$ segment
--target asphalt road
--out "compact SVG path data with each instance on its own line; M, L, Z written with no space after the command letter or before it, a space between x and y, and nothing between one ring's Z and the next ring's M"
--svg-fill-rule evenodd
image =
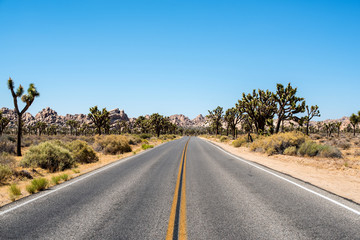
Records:
M166 239L322 239L360 239L360 209L358 205L298 180L258 165L246 162L230 155L204 140L192 137L186 147L189 138L185 137L165 144L70 181L6 206L0 209L0 239Z

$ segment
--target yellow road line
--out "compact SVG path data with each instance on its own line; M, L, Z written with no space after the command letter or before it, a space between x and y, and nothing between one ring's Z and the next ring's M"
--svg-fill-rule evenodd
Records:
M178 175L175 190L172 205L169 219L168 228L166 238L166 240L174 240L172 239L187 240L186 219L186 162L187 148L190 138L186 143L183 150L181 159L179 167ZM179 226L178 227L178 236L174 236L175 224L176 220L176 214L179 197L179 191L181 191L180 206L180 211L178 222ZM180 188L181 183L181 190Z

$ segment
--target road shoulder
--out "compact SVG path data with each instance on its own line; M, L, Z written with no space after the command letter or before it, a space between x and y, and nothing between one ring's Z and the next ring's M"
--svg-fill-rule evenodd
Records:
M252 152L246 147L235 148L226 143L218 142L212 139L200 138L209 141L214 144L229 152L246 160L260 164L293 177L309 183L313 185L360 204L360 171L350 173L343 169L328 169L315 166L309 164L302 158L281 155L267 156L264 154Z

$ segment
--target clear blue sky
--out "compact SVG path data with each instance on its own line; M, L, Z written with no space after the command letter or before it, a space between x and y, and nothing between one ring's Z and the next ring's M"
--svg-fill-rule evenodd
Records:
M90 106L124 109L130 117L157 112L166 115L182 113L192 118L201 113L206 114L208 109L213 109L218 105L228 108L233 106L241 96L242 92L249 92L255 88L275 90L276 83L291 84L299 88L299 96L305 97L309 105L319 104L322 115L321 119L339 118L360 110L359 96L360 88L360 1L303 0L299 1L184 1L176 0L79 1L57 0L32 1L0 0L0 107L14 108L6 83L8 78L12 77L16 85L34 82L41 95L28 110L33 114L48 106L60 113L87 113Z

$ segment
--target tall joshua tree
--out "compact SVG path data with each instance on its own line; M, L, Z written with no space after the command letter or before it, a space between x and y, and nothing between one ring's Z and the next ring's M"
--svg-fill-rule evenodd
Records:
M107 129L109 124L110 124L110 118L109 114L111 114L105 109L107 108L103 108L102 111L99 110L97 106L95 106L90 108L90 112L88 115L91 120L94 124L98 130L98 134L101 135L101 128Z
M318 117L322 116L320 114L319 107L317 105L309 107L310 106L306 105L306 113L307 115L305 116L306 128L306 134L309 135L309 128L310 122L314 117Z
M208 109L209 115L207 115L208 119L210 119L212 125L215 129L216 133L217 136L219 133L219 128L221 127L221 123L223 116L223 108L219 106L215 109L211 111L209 110Z
M353 133L355 137L356 131L356 127L359 122L360 118L360 116L357 116L356 114L352 114L350 117L350 122L353 127ZM360 115L360 111L359 114Z
M14 103L15 111L17 115L17 123L18 127L17 136L17 156L21 156L21 146L22 124L22 117L25 112L26 112L33 102L35 98L39 96L40 95L38 91L36 89L33 83L30 84L28 90L27 89L28 94L24 94L24 89L20 84L15 93L14 88L14 84L13 80L9 77L8 84L8 88L10 89L13 99ZM20 111L19 109L18 102L18 98L22 98L20 99L26 104L24 108Z
M286 120L290 120L292 119L294 114L301 113L305 112L305 103L304 98L301 98L296 96L297 90L297 88L293 88L290 83L289 83L287 87L285 87L281 84L277 84L277 90L275 95L274 93L274 99L277 104L278 108L277 110L278 120L276 126L275 132L278 133L280 129L281 123Z

